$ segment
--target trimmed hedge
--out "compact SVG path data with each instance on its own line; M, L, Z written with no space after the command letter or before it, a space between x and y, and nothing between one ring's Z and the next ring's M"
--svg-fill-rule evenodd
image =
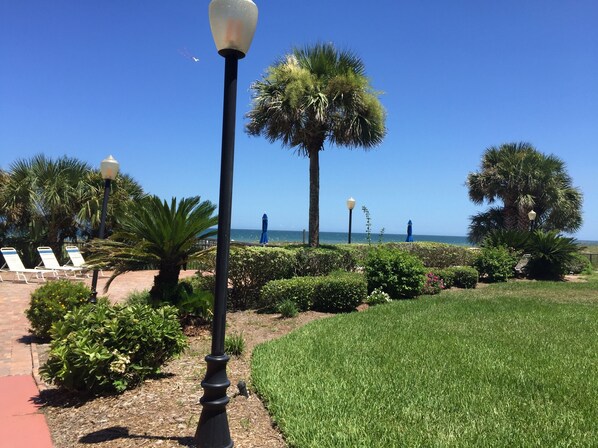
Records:
M231 249L229 264L229 280L232 286L229 296L229 306L233 309L245 309L255 306L258 302L261 288L267 283L272 280L290 278L294 275L295 260L294 253L288 249L268 247L235 247Z
M425 267L432 267L443 268L453 266L471 266L475 258L475 251L468 247L448 244L444 243L426 242L418 242L416 243L403 243L398 246L402 249L418 257L422 260Z
M317 248L301 247L293 249L295 256L295 275L299 277L308 276L320 276L327 275L334 271L340 270L347 271L353 271L357 265L356 258L352 250L343 246L321 246Z
M314 277L297 277L290 279L271 281L262 288L260 304L270 310L276 310L279 304L285 301L291 301L296 304L299 309L303 311L310 309L327 312L348 312L353 310L361 303L367 299L367 287L364 277L360 274L351 274L345 273L342 275L334 274L326 276Z

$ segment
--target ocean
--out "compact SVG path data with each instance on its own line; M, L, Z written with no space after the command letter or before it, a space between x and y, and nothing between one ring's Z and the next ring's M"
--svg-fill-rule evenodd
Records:
M308 235L307 231L296 231L268 230L268 238L270 243L308 243ZM422 241L445 243L464 246L470 246L471 244L465 236L412 235L415 242L424 242ZM231 239L238 242L255 243L259 243L261 234L261 230L238 229L231 229ZM320 232L320 244L338 244L347 243L348 237L347 232ZM407 234L385 234L382 235L382 242L405 242ZM367 234L352 232L352 243L367 243ZM380 239L380 234L376 233L371 233L371 243L377 243Z
M308 231L268 230L269 243L308 243ZM414 242L433 242L444 243L463 246L472 246L466 236L419 235L413 234ZM248 243L259 243L261 234L261 230L240 229L231 229L231 239L234 241ZM320 232L320 244L340 244L347 243L348 237L347 232ZM407 234L385 234L382 235L382 242L405 242ZM367 243L367 234L352 232L352 243ZM583 246L594 246L598 245L598 241L578 240L577 243ZM380 234L376 233L371 233L371 240L372 244L380 242Z

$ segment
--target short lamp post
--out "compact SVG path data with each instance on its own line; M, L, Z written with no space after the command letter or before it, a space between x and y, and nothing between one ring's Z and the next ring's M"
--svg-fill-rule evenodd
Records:
M205 357L207 368L205 377L201 384L204 394L200 400L202 410L195 435L195 444L201 448L233 448L226 411L228 401L227 392L230 382L226 373L226 368L229 358L224 352L224 348L230 239L233 177L237 80L238 60L243 58L248 51L256 28L258 13L257 7L252 0L212 0L209 5L209 15L211 31L219 54L225 58L224 91L221 162L216 263L214 313L213 319L211 353Z
M119 171L119 163L110 155L100 163L100 171L101 175L104 180L104 195L101 213L100 226L98 236L99 239L104 239L105 225L108 201L110 191L111 181L115 179ZM95 304L97 301L97 292L98 270L94 269L93 274L89 302Z
M534 210L531 210L528 214L528 218L530 222L530 231L531 233L534 229L534 225L537 214Z
M350 197L347 201L347 207L349 211L349 217L348 238L348 244L351 244L352 226L352 212L355 206L356 202L354 198Z

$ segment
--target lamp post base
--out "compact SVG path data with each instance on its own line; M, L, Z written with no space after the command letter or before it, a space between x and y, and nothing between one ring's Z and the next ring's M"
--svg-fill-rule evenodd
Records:
M229 358L227 355L208 355L205 359L207 363L207 370L205 378L202 382L201 385L204 390L204 396L199 400L203 407L196 433L195 434L195 442L199 448L232 448L234 444L230 437L230 433L226 411L226 407L229 401L227 394L227 388L231 385L226 373L226 369Z

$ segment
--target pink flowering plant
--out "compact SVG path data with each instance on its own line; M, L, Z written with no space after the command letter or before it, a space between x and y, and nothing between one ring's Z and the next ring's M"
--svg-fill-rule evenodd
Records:
M429 295L434 295L440 293L441 290L445 289L444 283L442 279L437 275L432 272L426 273L425 283L422 290L422 294Z

